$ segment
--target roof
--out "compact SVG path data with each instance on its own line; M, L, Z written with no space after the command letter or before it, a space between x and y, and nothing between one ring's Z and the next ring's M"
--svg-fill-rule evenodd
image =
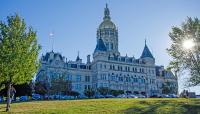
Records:
M62 55L58 53L54 53L52 50L51 52L47 52L46 55L43 56L43 60L46 61L48 61L50 59L50 55L53 54L54 58L56 58L58 56L60 60L63 60Z
M98 39L97 44L95 49L95 53L97 51L107 51L107 49L102 39L100 39L102 38Z
M147 58L145 57L153 58L154 60L154 58L146 44L145 45L145 46L143 50L142 54L140 58Z

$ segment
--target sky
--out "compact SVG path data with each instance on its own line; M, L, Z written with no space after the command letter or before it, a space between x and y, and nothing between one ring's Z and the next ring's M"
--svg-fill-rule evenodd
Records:
M167 54L166 49L170 47L171 42L168 34L171 30L172 26L179 26L189 17L196 17L200 18L200 0L129 0L17 0L0 0L0 20L6 21L6 17L17 13L26 20L27 26L32 26L37 33L38 41L42 48L40 55L52 50L52 43L54 52L59 52L70 60L75 60L78 53L78 50L81 58L85 61L88 54L92 55L96 45L96 31L100 23L102 22L105 5L107 2L111 15L111 20L115 23L118 28L119 40L119 50L122 55L134 56L135 58L139 58L144 47L145 39L147 40L147 44L156 60L156 65L163 65L167 67L171 59L169 55ZM185 76L179 78L179 92L183 89L189 89L189 91L194 91L200 94L200 87L186 88L183 86L185 82ZM53 40L48 34L53 33Z

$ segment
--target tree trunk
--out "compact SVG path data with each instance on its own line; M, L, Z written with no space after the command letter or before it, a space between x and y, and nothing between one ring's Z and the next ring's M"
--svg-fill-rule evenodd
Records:
M10 95L11 91L10 93L11 89L11 84L10 81L7 85L7 101L6 112L10 111L10 107L11 101L12 100Z

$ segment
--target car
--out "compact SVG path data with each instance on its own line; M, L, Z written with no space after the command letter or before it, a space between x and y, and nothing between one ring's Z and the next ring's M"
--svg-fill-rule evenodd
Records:
M126 98L138 98L138 96L132 94L130 94L126 96L128 97Z
M147 98L143 95L139 94L135 96L139 97L137 98Z
M49 99L53 99L52 100L54 99L54 95L49 95Z
M170 96L166 94L164 94L163 93L162 98L170 98Z
M79 95L78 98L83 99L87 99L88 97L84 95Z
M101 95L96 95L95 98L106 98L104 96L100 94Z
M55 94L54 99L60 99L61 97L61 95L56 95Z
M65 95L60 97L61 100L65 100L70 99L70 96Z
M0 96L0 102L3 102L4 101L3 97Z
M20 96L20 101L28 101L28 96Z
M41 98L42 97L38 94L32 94L32 100L40 100Z
M127 98L127 95L123 94L121 94L116 97L118 98Z
M175 94L169 94L169 97L172 98L177 98L179 97Z
M110 94L106 95L105 94L105 98L116 98L112 95L108 95Z

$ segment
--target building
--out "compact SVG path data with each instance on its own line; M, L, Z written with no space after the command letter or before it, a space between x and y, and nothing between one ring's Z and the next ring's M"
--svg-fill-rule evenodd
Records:
M83 94L85 89L89 89L92 88L96 90L100 87L107 87L114 90L122 90L130 92L136 94L141 94L149 96L159 94L158 83L157 85L158 80L158 76L156 74L156 70L155 59L149 49L145 40L145 46L140 58L136 59L135 57L121 56L118 47L118 30L115 24L111 21L110 12L106 4L106 8L104 10L104 15L103 20L99 26L97 30L97 43L93 53L93 61L90 60L90 55L87 56L87 62L83 63L81 58L78 55L75 61L68 61L65 57L58 53L52 51L47 53L41 57L41 66L36 77L36 81L47 82L51 87L51 80L63 76L72 83L72 90ZM174 76L173 74L170 75Z
M158 92L160 94L167 94L165 93L172 94L178 94L178 83L176 75L175 77L174 75L171 71L164 69L164 66L156 66L156 74L157 80L156 78L157 82ZM167 87L167 92L166 90Z

